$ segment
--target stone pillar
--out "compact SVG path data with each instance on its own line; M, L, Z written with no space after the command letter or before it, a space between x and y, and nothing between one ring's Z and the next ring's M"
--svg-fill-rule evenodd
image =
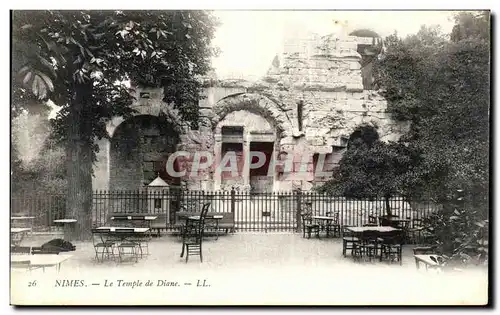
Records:
M280 189L278 174L278 172L276 172L276 165L280 151L279 139L277 138L274 143L274 148L272 156L272 160L269 166L273 168L272 173L273 171L273 192L279 191Z
M110 141L104 138L96 142L99 147L99 151L97 154L97 160L93 167L94 176L92 179L92 190L109 190L110 172Z
M222 137L220 133L214 135L214 160L215 158L214 164L215 168L213 174L214 191L215 190L220 190L221 184L221 171L217 170L220 166L221 158L222 141Z
M242 173L243 179L243 183L244 187L249 189L250 187L250 169L249 167L251 162L250 157L250 142L251 138L249 134L245 133L243 136L243 154L244 160L243 175Z

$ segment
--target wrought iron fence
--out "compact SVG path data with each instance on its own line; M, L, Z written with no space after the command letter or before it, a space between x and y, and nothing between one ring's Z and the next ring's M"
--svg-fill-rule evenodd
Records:
M40 231L50 230L54 225L55 227L54 220L65 218L66 200L66 196L63 194L53 194L47 195L27 193L28 192L22 192L11 195L11 216L14 217L18 216L29 217L35 217L32 221L34 225L34 229Z
M236 231L258 231L269 232L274 231L295 232L300 230L301 226L300 212L309 211L318 216L338 212L341 225L361 226L369 222L369 216L379 217L386 215L385 198L361 199L350 199L340 196L333 196L312 192L288 192L254 193L233 191L218 191L214 192L175 190L171 189L156 191L96 191L93 195L92 222L94 226L102 226L107 224L109 213L138 213L165 214L167 218L166 231L175 229L176 213L180 211L200 212L203 203L210 202L212 212L232 212L234 216ZM65 218L66 197L62 195L46 195L14 194L11 198L11 215L24 215L35 216L35 228L43 230L54 226L53 220ZM392 213L403 219L423 219L436 210L441 206L429 200L420 200L401 197L392 197L389 202Z

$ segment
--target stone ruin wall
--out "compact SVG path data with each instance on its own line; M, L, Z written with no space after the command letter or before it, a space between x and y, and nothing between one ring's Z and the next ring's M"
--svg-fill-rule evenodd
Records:
M295 39L286 43L283 53L275 59L266 76L256 82L248 82L240 80L211 81L207 85L206 98L200 101L200 112L205 122L206 127L200 127L200 131L191 131L181 138L183 142L180 147L189 151L212 148L214 127L225 117L218 117L214 111L220 111L222 107L235 106L234 110L245 109L254 113L262 112L262 108L277 113L267 118L270 122L285 127L279 137L279 150L309 156L308 177L298 182L281 182L274 186L278 190L288 190L300 187L304 190L310 190L314 182L326 180L328 178L315 178L312 172L313 154L318 153L330 153L324 171L328 171L336 166L345 149L346 141L355 128L363 124L375 126L383 141L396 140L409 128L407 124L394 122L386 111L387 103L376 91L363 90L360 61L361 57L356 50L360 38L354 37L338 38L334 36L321 37L313 36L308 38ZM197 182L192 182L189 186L195 189L208 189L212 186L209 170L205 178ZM244 100L246 95L248 99L262 98L256 105L249 102L248 107L237 107L238 103ZM299 131L297 105L300 100L303 104L302 129Z
M330 153L324 171L330 170L336 166L345 149L346 141L355 128L364 124L375 126L383 141L396 140L409 128L407 124L394 122L386 111L387 103L376 91L363 89L360 65L361 56L356 50L360 39L356 37L314 36L286 41L282 55L277 55L267 74L258 82L249 82L241 80L222 80L210 79L205 82L205 97L199 101L201 118L198 130L193 130L182 124L177 111L162 101L162 89L142 89L137 92L149 91L152 98L145 100L139 98L135 108L142 114L156 115L163 111L179 132L180 142L177 149L194 153L198 151L207 151L214 152L215 146L214 132L221 125L228 114L237 115L246 115L246 111L263 117L272 125L278 128L277 147L280 152L286 152L309 157L308 167L309 175L298 181L276 181L272 189L288 191L297 188L310 191L315 182L327 180L327 178L314 178L313 170L313 155ZM228 189L214 185L213 168L202 172L201 176L194 180L190 179L184 181L189 189L198 190ZM109 183L109 144L99 144L104 148L100 152L101 162L96 165L97 174L95 182L102 182L96 186L109 187L100 180L106 176ZM112 135L117 126L122 122L122 118L115 118L108 125L108 132ZM303 105L302 118L302 130L299 130L297 106L300 101ZM192 159L183 160L183 167L190 172Z

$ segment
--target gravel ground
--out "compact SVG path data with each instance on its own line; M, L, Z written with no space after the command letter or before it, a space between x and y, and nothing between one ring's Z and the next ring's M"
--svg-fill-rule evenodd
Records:
M180 257L181 243L177 237L168 235L153 239L149 246L150 255L141 259L136 263L96 262L92 242L75 242L77 249L69 260L63 264L59 274L53 268L28 274L13 274L11 283L12 303L19 304L103 304L138 305L144 304L177 305L216 305L225 304L249 305L278 304L283 305L324 304L328 305L391 304L434 304L486 304L488 279L486 272L477 270L459 273L434 273L416 269L411 246L403 247L403 265L379 262L371 263L354 263L350 257L342 257L342 242L337 239L304 239L299 234L261 233L238 233L231 235L223 235L217 240L210 236L203 244L203 264L196 255L191 257L187 263ZM39 246L55 236L34 236L22 242L27 246ZM55 280L83 280L83 287L60 287ZM33 279L38 281L36 287L28 287Z

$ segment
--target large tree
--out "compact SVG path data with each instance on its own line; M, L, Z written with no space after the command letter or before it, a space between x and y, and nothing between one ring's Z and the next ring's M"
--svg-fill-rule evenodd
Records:
M198 112L197 103L201 86L197 77L210 71L210 59L216 51L211 46L217 20L209 13L202 11L14 11L12 15L13 55L13 104L22 106L35 100L42 101L50 100L62 107L54 121L54 132L65 145L66 151L68 188L67 193L67 215L78 219L77 233L83 240L90 235L92 198L92 166L97 148L95 141L107 136L105 124L113 116L128 116L132 114L130 107L133 101L131 90L125 85L126 81L149 86L164 87L165 102L174 103L183 118L193 124L197 124Z
M456 14L455 25L450 34L444 35L437 29L424 27L416 34L403 39L393 35L385 40L386 51L375 65L375 77L387 100L389 109L396 119L411 121L411 131L403 137L403 141L419 152L420 159L412 170L415 180L409 188L413 195L423 194L431 195L443 206L442 210L432 215L427 222L426 226L431 236L430 241L438 245L443 253L462 260L470 254L483 259L487 256L489 173L490 41L490 12L468 12Z
M411 166L417 163L418 157L413 150L401 143L393 142L388 143L381 141L375 128L371 126L360 126L351 134L347 149L339 163L339 167L335 170L333 179L323 185L318 191L354 198L375 198L380 197L384 198L386 214L390 216L392 213L389 201L392 196L405 194L408 185Z
M411 122L410 131L401 138L398 144L350 146L341 162L337 177L325 186L326 190L358 195L379 193L383 194L396 191L416 197L424 195L445 203L452 198L457 189L466 191L471 196L487 196L489 182L488 171L489 144L490 62L489 12L456 14L456 24L450 35L442 34L438 28L422 27L417 34L401 38L394 34L384 39L384 52L374 61L374 73L377 85L388 102L388 111L392 113L394 119ZM406 165L407 169L392 169L398 152L404 154L397 159L410 156L410 163ZM374 164L374 159L380 161Z
M421 180L414 188L414 193L424 192L433 194L437 199L444 200L451 196L456 189L463 189L473 194L487 194L489 184L488 169L489 146L490 66L489 12L484 13L461 13L456 16L456 24L449 36L440 33L439 29L423 27L417 34L402 39L394 35L389 37L385 41L386 50L383 56L375 65L375 77L388 102L389 111L399 120L408 120L412 123L410 132L404 136L404 140L410 143L422 153L422 163L413 170Z

